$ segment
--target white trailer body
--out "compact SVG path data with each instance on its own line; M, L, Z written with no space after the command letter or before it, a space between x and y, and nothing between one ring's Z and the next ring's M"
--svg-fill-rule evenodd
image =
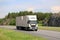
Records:
M16 28L19 29L23 28L27 30L27 29L36 30L36 32L38 28L37 19L36 15L28 15L24 16L16 17Z

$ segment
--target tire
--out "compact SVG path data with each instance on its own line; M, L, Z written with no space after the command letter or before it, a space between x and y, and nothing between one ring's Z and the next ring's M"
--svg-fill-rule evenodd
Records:
M16 29L19 30L19 27L17 25Z
M37 31L37 29L34 30Z
M30 28L26 27L25 30L28 31L29 29Z

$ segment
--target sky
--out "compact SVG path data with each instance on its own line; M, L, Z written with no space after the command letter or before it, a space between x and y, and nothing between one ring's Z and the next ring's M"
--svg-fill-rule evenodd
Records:
M0 18L2 18L6 16L9 12L15 12L24 11L28 11L41 12L51 12L56 13L60 11L60 0L0 0Z

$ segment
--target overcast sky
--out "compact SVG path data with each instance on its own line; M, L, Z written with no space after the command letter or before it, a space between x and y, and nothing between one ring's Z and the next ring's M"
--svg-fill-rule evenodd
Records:
M14 12L23 11L33 11L46 12L59 12L60 10L60 0L0 0L0 18L2 18L10 12Z

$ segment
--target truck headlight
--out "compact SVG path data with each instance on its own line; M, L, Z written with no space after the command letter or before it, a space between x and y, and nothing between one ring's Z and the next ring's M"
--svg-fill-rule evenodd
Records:
M38 27L38 24L35 26Z
M30 27L31 27L30 23L29 26Z

